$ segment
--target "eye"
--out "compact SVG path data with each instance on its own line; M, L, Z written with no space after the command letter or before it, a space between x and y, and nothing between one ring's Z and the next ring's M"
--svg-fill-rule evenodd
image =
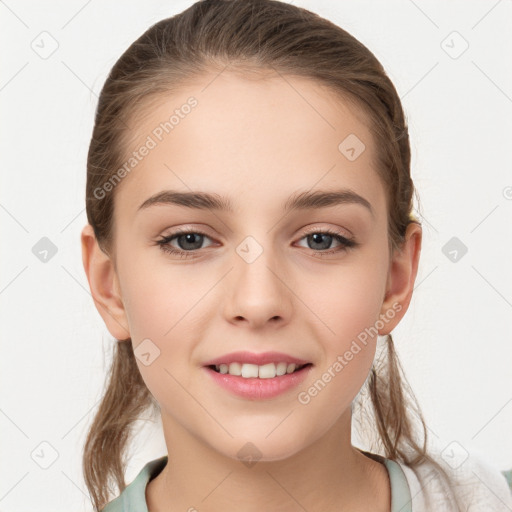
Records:
M320 251L315 250L315 256L320 257L341 252L359 245L355 240L347 238L340 233L336 231L328 229L314 229L308 232L308 234L300 240L307 239L308 248L313 249L320 249ZM336 248L329 250L324 250L329 248L333 242L337 242L339 244Z
M205 238L209 238L206 234L195 230L181 230L164 237L157 241L157 243L163 251L175 255L185 258L192 256L194 251L200 250ZM179 247L175 248L170 243L175 240Z

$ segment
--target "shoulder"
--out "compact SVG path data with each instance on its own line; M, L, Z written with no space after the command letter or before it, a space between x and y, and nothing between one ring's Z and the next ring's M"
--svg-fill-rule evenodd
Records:
M145 494L146 487L149 481L160 473L165 466L168 460L167 455L148 462L140 471L132 482L127 486L124 489L118 497L111 501L102 508L100 512L128 512L132 511L141 512L148 512Z
M413 468L402 463L400 465L407 479L411 492L413 512L421 512L433 509L437 512L457 510L454 501L461 511L484 512L491 510L495 512L510 512L512 508L512 491L506 478L505 473L500 471L479 456L460 453L450 458L444 450L442 454L436 453L430 454L446 473L451 482L446 482L437 468L429 461Z

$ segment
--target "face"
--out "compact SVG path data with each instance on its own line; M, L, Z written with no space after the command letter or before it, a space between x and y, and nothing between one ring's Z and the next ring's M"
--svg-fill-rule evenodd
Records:
M182 91L162 98L140 120L128 154L146 144L148 151L140 150L136 165L115 189L116 284L142 377L161 408L164 430L191 436L224 455L235 458L248 440L256 446L265 461L285 458L314 443L342 420L367 377L374 358L376 342L375 331L390 314L384 301L389 267L386 194L375 168L376 149L365 120L355 107L336 98L315 82L300 78L249 80L226 72L205 77ZM165 191L184 194L209 193L218 203L169 194L158 201L147 200ZM305 193L341 193L337 200L305 201ZM172 128L161 128L175 110Z

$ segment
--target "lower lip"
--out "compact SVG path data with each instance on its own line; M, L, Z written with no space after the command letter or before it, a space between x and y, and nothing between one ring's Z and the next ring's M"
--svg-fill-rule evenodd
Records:
M309 365L293 373L266 379L254 378L247 378L226 374L222 374L208 367L203 367L214 381L220 386L238 396L252 400L261 400L273 398L285 393L297 386L304 381L313 365Z

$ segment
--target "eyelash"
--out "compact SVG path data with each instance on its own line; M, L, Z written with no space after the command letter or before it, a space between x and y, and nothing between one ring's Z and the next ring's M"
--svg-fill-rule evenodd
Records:
M318 229L311 229L305 233L301 240L312 234L325 234L333 236L335 240L339 242L341 246L335 249L320 251L312 251L315 253L315 257L325 257L329 255L354 248L360 245L354 240L348 239L336 231L329 229L320 230ZM164 252L184 258L193 257L193 253L198 251L199 249L188 251L178 250L169 246L169 243L174 239L182 235L191 234L197 234L210 238L207 234L197 230L180 230L167 236L163 237L156 242Z

